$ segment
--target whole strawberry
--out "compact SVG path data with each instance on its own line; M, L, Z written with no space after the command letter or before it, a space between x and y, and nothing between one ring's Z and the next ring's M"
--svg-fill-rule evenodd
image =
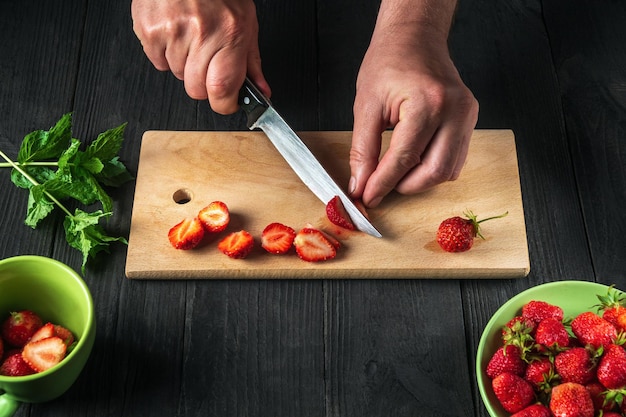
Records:
M547 349L554 349L558 350L569 346L570 339L567 331L562 321L552 317L550 317L541 321L538 325L536 330L535 339L536 343Z
M511 345L505 345L497 350L490 360L487 366L486 371L487 376L491 379L495 378L498 375L505 372L512 373L521 376L525 374L526 364L522 359L520 355L520 350L517 346Z
M554 360L556 372L560 375L562 382L574 382L580 384L585 384L589 382L594 378L595 372L595 366L587 349L580 347L575 347L558 354Z
M20 351L16 351L8 356L7 357L0 366L0 375L7 376L22 376L34 374L35 372L24 360Z
M571 324L572 331L581 342L586 345L590 345L597 350L601 346L607 346L613 342L617 336L617 330L613 325L598 315L592 312L583 312L574 318Z
M436 239L440 247L447 252L463 252L469 250L473 245L474 238L478 236L482 239L485 239L480 232L480 228L479 224L485 221L506 216L508 212L501 215L492 217L478 221L476 216L470 211L463 214L468 218L463 218L458 216L452 217L445 220L440 224L437 232Z
M513 417L552 417L550 410L542 404L537 403L531 405L516 413L510 416Z
M566 382L553 387L550 403L550 408L555 417L594 417L594 406L590 394L584 386L573 382Z
M598 381L605 387L609 389L622 389L626 388L626 351L621 345L612 344L607 346L598 366L597 373Z
M3 322L2 329L2 336L7 344L17 347L23 347L34 333L43 325L41 318L35 313L29 310L25 310L17 312L11 312L9 317Z
M527 381L517 375L505 372L495 377L492 381L492 386L495 394L504 409L510 413L517 413L533 403L535 398L533 388Z
M554 369L554 366L550 357L545 356L532 361L528 364L523 378L533 385L536 391L541 392L549 393L553 385L558 379Z
M537 325L543 320L550 317L555 318L562 321L564 316L563 309L560 307L541 300L531 300L522 307L522 317L532 321Z

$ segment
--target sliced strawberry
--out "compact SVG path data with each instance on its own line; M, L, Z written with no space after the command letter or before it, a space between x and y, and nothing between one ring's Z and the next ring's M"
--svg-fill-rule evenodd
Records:
M226 204L220 201L214 201L199 211L198 217L207 231L213 233L217 233L225 230L229 223L230 219L230 215L229 210Z
M298 232L294 240L294 244L297 253L301 259L310 262L322 261L332 259L336 256L336 250L332 243L331 244L321 231L313 228L304 228Z
M236 259L245 258L251 251L254 245L254 239L246 230L242 230L240 231L231 233L218 243L218 249L230 257Z
M335 196L326 204L326 213L329 220L334 224L340 227L350 230L354 230L355 227L339 196Z
M170 242L174 248L184 250L192 249L198 245L203 238L205 233L203 225L197 217L193 218L187 218L182 221L170 229L168 236Z
M24 360L20 351L17 351L7 356L0 366L0 375L7 376L22 376L34 374L35 372Z
M66 346L69 347L75 340L73 333L68 329L60 325L54 325L54 335L62 339Z
M30 342L25 345L22 352L22 356L25 362L33 369L38 372L41 372L51 368L60 362L65 356L66 350L66 346L61 338L54 336L48 338L39 340L34 342Z
M51 323L47 323L41 327L30 339L29 342L33 342L44 339L50 337L55 336L55 332L54 325Z
M263 229L261 240L261 245L267 252L275 254L283 254L289 251L293 243L296 234L294 230L290 227L280 223L271 223Z

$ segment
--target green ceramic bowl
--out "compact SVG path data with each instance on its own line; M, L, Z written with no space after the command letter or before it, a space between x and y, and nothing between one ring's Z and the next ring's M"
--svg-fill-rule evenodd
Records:
M487 377L485 370L490 359L495 352L501 345L501 330L506 323L515 316L521 314L521 309L523 305L532 300L540 300L558 305L563 309L565 317L573 317L584 311L595 311L594 307L599 301L596 295L605 295L609 288L605 285L582 281L559 281L536 286L522 292L512 298L498 309L487 324L480 339L477 351L476 364L477 382L481 396L487 410L492 417L509 417L510 413L506 412L499 403L491 387L491 380Z
M3 319L12 311L29 309L39 314L44 322L51 322L62 325L72 331L77 339L77 345L61 363L50 369L37 374L19 377L0 376L0 417L11 416L22 402L37 403L51 400L63 394L74 382L82 370L91 352L95 338L95 322L93 301L88 288L80 276L72 269L64 264L49 258L37 256L18 256L0 260L0 315Z

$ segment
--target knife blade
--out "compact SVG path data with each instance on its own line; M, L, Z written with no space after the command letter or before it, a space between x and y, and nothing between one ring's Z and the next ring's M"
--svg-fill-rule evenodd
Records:
M270 102L247 77L239 93L239 103L247 116L247 125L250 130L258 128L262 130L293 170L304 183L325 205L335 196L339 196L344 206L356 228L370 235L377 237L383 237L380 233L358 209L352 201L336 183L308 148L275 109Z

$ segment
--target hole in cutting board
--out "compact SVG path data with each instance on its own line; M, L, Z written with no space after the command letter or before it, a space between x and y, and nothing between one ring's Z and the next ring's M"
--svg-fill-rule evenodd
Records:
M189 203L192 199L193 197L193 193L188 189L178 189L172 196L174 201L178 204L185 204Z

